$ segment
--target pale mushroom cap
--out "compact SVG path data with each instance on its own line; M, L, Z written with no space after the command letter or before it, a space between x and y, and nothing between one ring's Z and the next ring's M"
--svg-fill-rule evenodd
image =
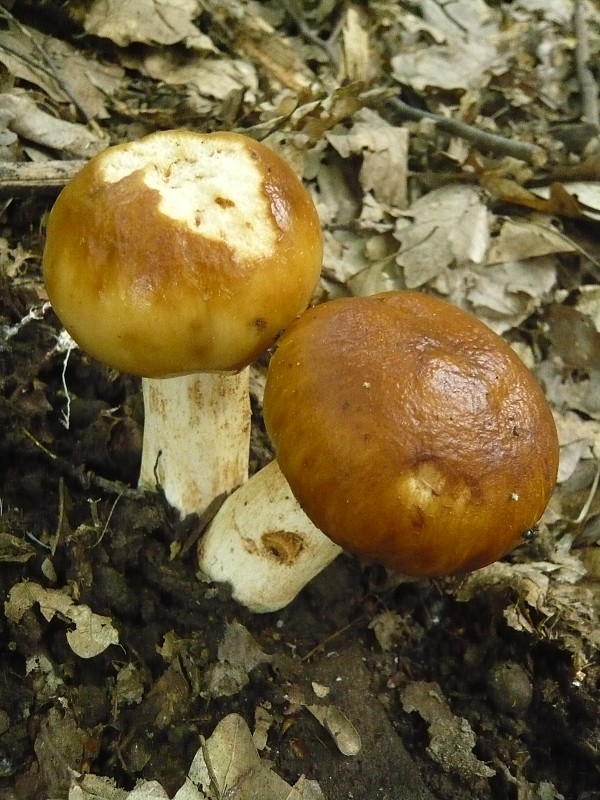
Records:
M553 416L540 386L510 347L475 317L434 297L414 292L392 292L370 297L335 300L308 310L286 330L270 363L264 401L265 423L276 449L278 463L298 501L313 523L337 544L407 574L427 576L465 572L493 562L513 548L544 511L556 482L559 449Z
M277 333L309 304L321 270L322 240L318 217L309 194L290 166L270 149L248 137L231 133L199 134L180 130L155 133L138 141L112 147L92 159L61 192L49 216L43 266L49 299L66 329L83 349L117 369L152 378L201 371L238 370L270 346Z

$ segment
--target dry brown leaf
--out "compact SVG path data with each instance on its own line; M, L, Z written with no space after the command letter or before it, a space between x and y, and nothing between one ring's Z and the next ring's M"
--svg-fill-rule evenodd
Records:
M66 635L69 645L75 654L82 658L91 658L101 653L113 644L117 644L119 640L118 633L113 626L110 618L93 613L88 606L75 604L66 592L62 590L46 589L34 582L24 581L13 586L4 607L6 617L17 624L22 617L33 605L38 604L42 615L49 622L57 614L75 626L73 630L68 630Z
M46 36L32 28L22 26L0 32L0 60L13 76L41 88L54 102L69 103L75 100L80 108L90 118L107 118L106 97L116 93L125 72L115 64L102 64L77 50L67 43L51 36Z
M485 259L490 237L490 217L479 190L469 186L448 185L433 191L416 201L396 224L395 236L400 242L400 249L396 261L402 267L407 288L417 288L426 284L452 264L465 262L482 263Z
M235 621L226 625L225 632L218 649L218 661L206 669L203 694L210 697L234 696L248 684L250 671L262 663L267 663L271 660L269 655L263 652L245 627Z
M466 601L486 591L495 591L498 597L505 597L504 617L510 626L538 638L555 641L570 652L577 670L587 663L590 657L600 645L600 606L594 586L584 580L585 568L579 557L571 550L572 536L566 535L556 541L551 560L511 564L498 562L469 575L452 592L457 600Z
M363 160L359 175L359 181L364 192L372 192L377 202L404 209L407 201L407 179L408 131L404 128L393 126L383 120L378 113L370 109L362 109L355 114L354 123L348 132L340 133L336 129L325 136L339 154L345 159L353 155L361 155Z
M462 285L457 293L455 285L450 297L456 303L472 311L490 326L497 333L501 334L512 328L516 328L540 306L545 293L549 292L556 284L556 260L551 257L541 257L520 261L515 261L489 266L471 268L467 267L454 271L458 280L462 275ZM443 294L447 294L445 287L440 280L438 287Z
M562 304L554 303L547 308L545 316L547 327L547 334L557 355L559 355L565 365L572 368L585 369L596 369L600 367L600 333L591 316L575 307Z
M236 714L230 714L220 721L210 737L196 754L190 767L188 783L199 790L202 799L207 791L208 796L225 797L226 791L238 800L324 800L322 793L316 783L300 779L293 788L268 767L260 758L254 745L250 731L243 718ZM175 799L179 800L179 792Z
M575 202L580 215L593 220L600 220L600 182L594 180L592 181L573 181L563 184L556 182L552 183L550 187L540 187L533 190L535 195L543 198L552 200L553 192L557 191L556 187L560 187L563 194L570 198L570 202Z
M552 216L564 216L570 218L579 218L586 215L575 196L569 193L563 185L557 182L553 183L549 188L549 195L546 199L538 193L534 193L525 188L515 181L496 173L485 173L480 176L480 183L497 201L518 205Z
M573 242L550 225L540 221L519 220L508 218L503 222L499 233L493 240L486 259L488 264L517 260L521 261L534 257L565 252L576 252L576 248Z
M210 38L199 30L191 21L199 14L199 7L196 0L94 0L84 20L84 27L87 33L110 39L123 48L132 43L171 45L182 41L188 48L208 52L218 52Z
M427 751L431 758L442 767L443 771L456 773L466 780L471 780L481 777L491 777L497 773L479 759L471 752L476 743L476 738L467 720L456 716L452 712L438 684L418 681L411 683L400 692L400 699L404 710L408 713L415 711L426 721L429 727L430 742Z
M320 723L330 735L341 753L347 756L355 756L361 751L361 739L359 734L354 726L342 711L334 705L323 705L307 704L305 707Z
M29 94L17 89L0 94L0 110L9 115L8 127L22 139L73 157L88 158L104 149L108 144L108 140L102 138L83 125L62 120L52 116L39 108Z
M376 615L369 624L369 628L373 630L378 643L383 651L388 651L392 648L393 644L399 641L403 627L402 617L396 611L386 610Z
M154 79L162 81L171 86L184 85L194 86L202 96L222 100L233 92L249 92L253 94L258 90L258 77L254 66L248 62L240 59L228 59L206 58L202 56L191 56L183 60L176 54L168 50L160 49L145 55L140 65L140 70Z
M25 541L21 538L4 531L0 533L0 563L25 563L36 554L36 550L31 543Z
M264 17L250 8L244 8L243 12L235 17L231 14L224 23L231 27L234 39L233 50L260 65L261 73L299 94L306 94L315 79L315 75L303 60L297 42L288 37L284 37L270 25Z

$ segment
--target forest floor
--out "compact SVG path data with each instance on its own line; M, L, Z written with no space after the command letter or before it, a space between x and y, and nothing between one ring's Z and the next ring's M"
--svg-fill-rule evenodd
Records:
M0 799L47 798L281 800L600 800L600 497L596 491L600 472L600 140L597 114L600 13L594 2L515 0L511 3L418 1L187 2L27 2L0 7L0 598ZM227 586L207 585L196 576L195 543L202 533L198 517L180 520L159 494L137 491L143 413L139 379L111 371L68 342L47 301L41 273L45 220L59 189L90 155L113 143L176 127L243 130L278 150L293 163L315 197L326 237L323 277L316 300L408 287L433 292L475 313L508 339L541 381L554 411L561 444L559 485L535 536L502 561L462 579L406 580L350 556L341 556L282 611L257 616L229 599ZM266 357L253 367L252 469L260 468L271 454L260 416Z

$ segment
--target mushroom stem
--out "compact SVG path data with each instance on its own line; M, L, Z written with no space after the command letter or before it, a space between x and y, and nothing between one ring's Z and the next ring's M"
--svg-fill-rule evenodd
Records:
M202 575L211 581L226 582L231 585L233 598L253 612L259 613L276 611L290 603L305 585L335 559L342 550L320 531L301 510L275 460L253 476L225 501L200 543L198 551L199 568Z
M139 482L140 487L155 490L158 486L162 489L168 502L184 516L194 512L201 513L215 497L224 492L229 492L246 481L248 476L250 425L249 382L249 368L236 373L202 373L162 379L142 378L145 416L141 466Z

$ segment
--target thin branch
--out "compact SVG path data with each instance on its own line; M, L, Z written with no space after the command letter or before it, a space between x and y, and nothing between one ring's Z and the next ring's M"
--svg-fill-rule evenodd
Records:
M81 467L77 467L68 460L61 457L52 452L39 441L35 437L27 428L21 428L22 435L28 440L45 456L51 461L60 472L78 484L82 489L86 491L93 487L107 493L130 499L139 500L147 494L141 489L134 489L120 482L106 479L90 471L86 471Z
M584 0L576 0L574 11L574 25L576 41L576 70L582 98L582 118L593 125L600 130L599 89L589 65L590 61L587 22L584 5Z
M292 18L302 37L324 50L328 57L333 68L337 70L339 66L339 57L334 45L335 40L339 34L340 28L339 22L329 38L324 40L316 34L304 20L301 14L296 8L292 0L280 0L281 4L289 16Z
M458 120L441 116L434 113L411 106L397 98L393 98L391 102L398 113L403 117L410 120L418 121L425 119L432 121L439 129L472 142L478 147L496 154L510 156L517 159L531 163L536 166L541 166L547 161L547 155L544 149L536 145L520 141L484 131Z
M0 162L0 198L23 196L30 197L34 194L57 194L76 173L86 164L84 159L68 161L55 160L39 162Z

